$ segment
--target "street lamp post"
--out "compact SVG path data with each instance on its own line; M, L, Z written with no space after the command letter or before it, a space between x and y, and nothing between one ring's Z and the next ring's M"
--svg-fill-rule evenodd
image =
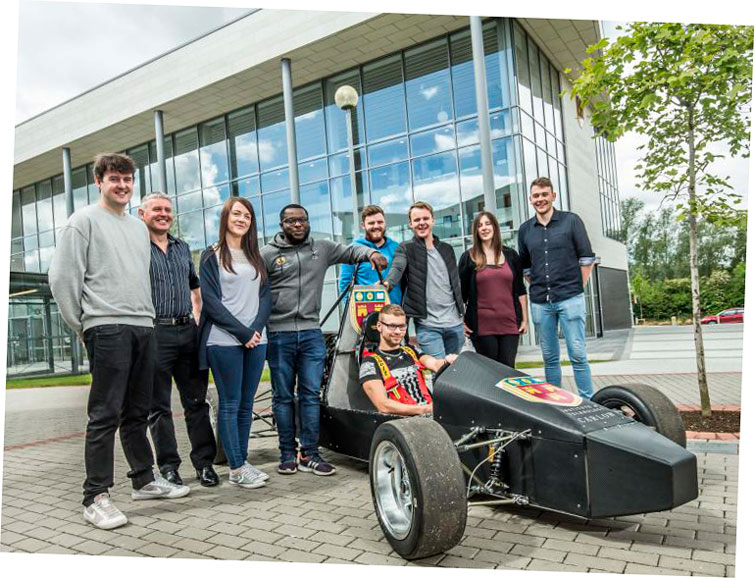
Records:
M359 236L359 218L355 160L355 154L352 127L352 110L355 109L358 101L358 93L351 85L344 85L338 88L334 96L335 102L338 107L345 112L346 116L347 135L348 141L350 179L352 184L353 237L355 239Z

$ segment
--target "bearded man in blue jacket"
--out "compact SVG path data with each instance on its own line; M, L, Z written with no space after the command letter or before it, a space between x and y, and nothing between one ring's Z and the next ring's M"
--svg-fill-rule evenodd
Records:
M386 227L385 213L379 205L366 205L361 212L361 227L365 232L365 237L355 240L354 244L371 248L381 253L389 261L386 270L390 269L398 243L385 235ZM339 294L348 286L354 274L354 268L358 268L357 276L355 281L355 285L371 285L379 283L378 272L368 263L360 263L356 265L349 264L341 265L339 280ZM402 294L400 286L396 286L389 293L389 297L392 304L401 305Z

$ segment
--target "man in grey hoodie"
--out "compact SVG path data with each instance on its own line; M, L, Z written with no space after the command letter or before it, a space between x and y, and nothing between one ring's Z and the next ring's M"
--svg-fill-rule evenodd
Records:
M336 469L320 456L318 447L319 431L319 395L326 353L326 348L319 325L323 282L328 267L337 263L352 264L369 260L374 268L384 269L387 265L385 257L373 248L357 245L346 246L327 239L312 239L309 235L310 230L308 214L305 208L294 203L282 208L280 215L282 232L260 250L268 271L273 307L268 324L268 347L267 358L270 369L273 393L273 411L276 421L281 455L278 473L292 474L298 471L311 472L317 475L332 475ZM294 388L298 377L300 452L297 458L294 416Z

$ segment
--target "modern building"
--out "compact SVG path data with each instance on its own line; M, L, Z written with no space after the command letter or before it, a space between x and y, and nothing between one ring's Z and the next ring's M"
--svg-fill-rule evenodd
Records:
M470 226L476 212L484 207L483 176L491 158L496 211L507 239L514 244L517 226L532 214L527 200L528 184L537 176L549 176L557 186L559 207L577 212L584 220L600 263L589 284L589 334L631 326L625 246L615 240L620 224L613 147L597 138L581 108L569 97L564 68L578 68L587 47L600 39L601 29L597 21L492 18L482 20L476 72L472 38L475 22L470 17L273 10L256 10L16 126L12 205L11 298L9 306L8 374L81 370L81 349L60 318L46 286L46 273L54 252L56 233L73 210L99 200L90 165L98 152L126 151L139 165L131 212L147 192L162 189L159 155L164 153L166 190L175 200L175 230L197 253L217 238L219 207L230 194L248 197L255 207L262 241L278 232L278 210L296 196L309 209L313 236L352 240L353 214L345 113L334 104L334 93L344 83L355 87L361 97L352 115L357 202L380 204L386 211L390 237L408 239L406 211L413 200L426 200L436 208L437 233L460 253L470 244ZM478 115L475 85L484 69L488 114ZM336 270L328 274L323 303L336 298ZM490 140L480 143L480 121L487 117Z

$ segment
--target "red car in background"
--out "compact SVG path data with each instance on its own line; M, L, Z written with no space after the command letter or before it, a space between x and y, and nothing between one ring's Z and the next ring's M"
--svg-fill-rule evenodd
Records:
M743 323L744 312L744 308L732 308L720 312L716 315L708 315L701 319L701 324L735 323Z

